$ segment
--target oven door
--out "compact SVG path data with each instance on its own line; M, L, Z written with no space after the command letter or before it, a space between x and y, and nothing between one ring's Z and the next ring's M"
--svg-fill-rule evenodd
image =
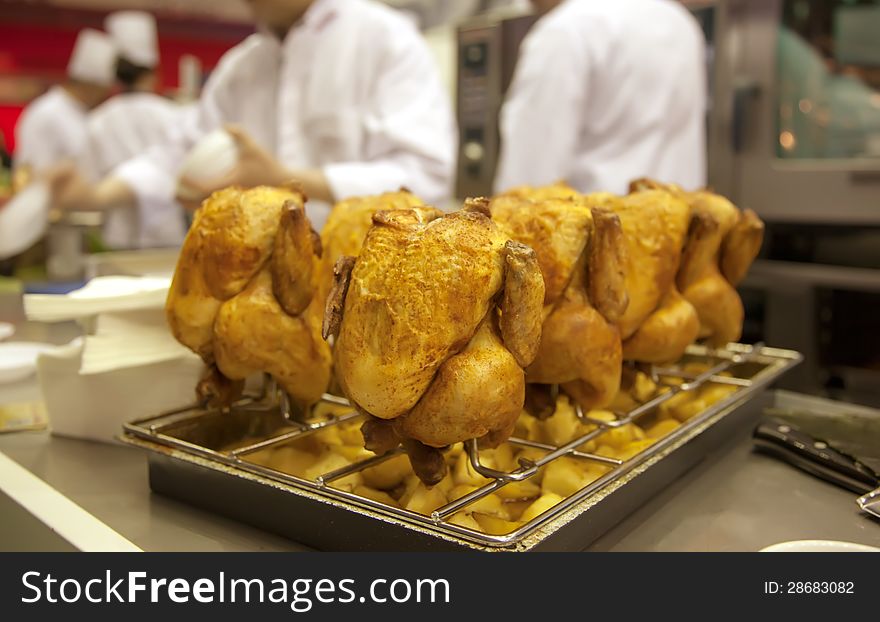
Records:
M456 197L490 196L493 191L493 183L500 146L498 119L505 93L512 79L520 45L537 18L534 14L498 19L484 16L458 26L457 87L457 117L459 129L459 148L456 187Z
M880 0L725 0L717 3L715 27L714 105L710 114L710 184L744 207L752 207L768 222L880 224L880 17Z

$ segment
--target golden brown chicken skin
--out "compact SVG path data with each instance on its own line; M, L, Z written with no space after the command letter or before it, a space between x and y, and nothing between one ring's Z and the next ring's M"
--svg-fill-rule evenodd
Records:
M400 438L419 477L428 484L436 483L447 468L437 449L458 441L483 437L499 442L508 436L523 406L524 376L522 366L530 363L537 345L544 291L537 261L531 249L509 240L486 215L486 201L473 200L451 215L420 207L376 212L360 253L346 278L342 261L337 266L337 285L326 306L325 325L335 337L334 358L341 387L357 408L371 417L363 427L367 448L383 450Z
M632 336L623 343L623 356L625 360L649 363L669 363L678 360L690 345L697 340L700 328L699 318L693 305L685 299L673 283L657 310L650 314Z
M648 179L632 182L631 189L636 195L646 192L664 192L687 203L690 211L688 234L684 242L682 257L676 279L676 286L683 298L693 306L699 318L699 338L705 339L711 345L719 347L740 339L744 314L741 299L734 288L744 277L759 251L763 240L764 224L753 210L741 211L726 198L709 190L686 191L672 184L665 184ZM676 300L678 314L682 313L681 302Z
M583 197L562 183L542 188L519 187L494 198L490 206L493 219L508 236L535 249L545 282L544 317L539 348L532 364L526 368L526 380L533 385L558 384L586 409L603 406L610 402L618 388L621 363L621 340L616 324L626 309L628 301L624 280L625 251L619 218L607 209L589 207ZM536 387L529 391L539 393L541 389Z
M229 188L213 193L195 214L194 222L184 242L166 302L166 316L173 334L179 341L200 355L211 368L199 386L199 394L213 403L231 403L240 393L242 381L255 372L266 372L274 376L300 408L316 402L328 385L331 361L329 348L319 335L324 303L314 295L320 245L305 214L304 195L296 188L260 187L251 189Z
M686 238L690 212L687 203L655 184L637 182L632 185L641 191L622 197L603 194L590 195L589 199L605 205L620 217L627 249L627 264L624 277L631 302L621 321L623 359L651 363L659 363L677 360L697 337L699 322L696 309L677 292L675 277L681 261L681 250Z
M760 251L763 240L765 225L753 210L747 209L742 212L738 221L722 243L721 264L722 274L733 286L737 286L747 274L748 270Z
M689 222L690 210L685 202L669 193L661 190L648 190L621 197L608 194L594 194L587 197L589 204L603 206L616 214L620 220L626 247L625 285L629 298L629 303L619 322L622 337L625 341L635 334L651 314L656 311L674 283Z
M367 233L372 226L372 217L378 211L410 208L424 206L422 200L407 190L403 188L399 191L367 196L351 197L336 203L333 207L321 232L322 251L321 274L319 285L319 295L325 300L333 281L333 270L336 263L343 256L357 257Z
M678 276L677 283L683 295L696 309L700 320L699 338L706 338L711 345L719 347L740 339L744 315L741 298L731 284L722 275L718 264L723 231L716 216L707 212L696 212L693 217Z

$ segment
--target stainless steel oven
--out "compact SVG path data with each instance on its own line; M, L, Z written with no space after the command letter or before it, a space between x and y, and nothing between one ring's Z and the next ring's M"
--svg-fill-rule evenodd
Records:
M752 207L766 220L773 222L869 225L880 225L880 0L721 0L713 3L714 103L710 116L710 183L742 205Z
M789 388L880 405L880 312L880 118L880 0L718 0L693 10L703 18L713 55L711 66L712 104L708 117L710 184L742 206L754 208L767 223L764 249L741 290L747 307L746 337L803 351L806 363L786 380Z
M460 134L456 188L456 197L461 198L472 196L487 196L491 194L499 150L498 116L504 96L512 78L521 42L537 17L530 15L512 17L483 16L459 26L457 32L457 114Z

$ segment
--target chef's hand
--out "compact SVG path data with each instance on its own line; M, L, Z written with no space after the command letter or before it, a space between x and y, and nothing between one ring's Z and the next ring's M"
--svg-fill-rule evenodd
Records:
M39 177L49 184L52 197L52 208L64 211L102 211L114 209L135 209L137 205L137 198L133 190L122 180L111 175L93 184L86 180L72 163L63 163L49 170Z
M249 188L261 185L278 186L293 179L293 174L282 166L274 157L261 147L240 127L233 125L228 125L223 128L234 138L238 152L238 159L234 168L227 174L219 178L206 181L197 180L185 176L181 178L178 187L177 200L186 208L192 210L198 207L204 199L217 190L231 186L238 186Z
M63 211L76 210L93 210L96 199L93 186L84 179L72 162L63 162L40 175L49 185L52 196L52 206Z
M19 192L29 185L33 178L33 171L31 166L26 164L16 165L12 173L12 191L14 195Z

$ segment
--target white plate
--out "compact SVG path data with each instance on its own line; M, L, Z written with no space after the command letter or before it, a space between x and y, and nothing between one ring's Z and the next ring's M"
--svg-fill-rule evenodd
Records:
M36 182L27 186L4 205L0 207L0 259L6 258L19 254L37 242L47 229L48 223L48 214L51 198L50 190L47 184L43 182Z
M36 364L39 354L51 350L54 346L48 344L25 342L5 342L0 344L0 383L11 383L26 379L36 371Z
M6 322L0 322L0 341L7 339L13 335L15 331L14 325Z
M759 552L880 552L880 549L871 546L848 542L841 541L821 540L800 540L778 543L764 548Z
M149 277L103 276L92 279L83 287L65 295L45 294L25 294L23 301L25 314L28 320L43 322L55 322L88 317L104 313L149 309L160 309L164 307L172 277Z

